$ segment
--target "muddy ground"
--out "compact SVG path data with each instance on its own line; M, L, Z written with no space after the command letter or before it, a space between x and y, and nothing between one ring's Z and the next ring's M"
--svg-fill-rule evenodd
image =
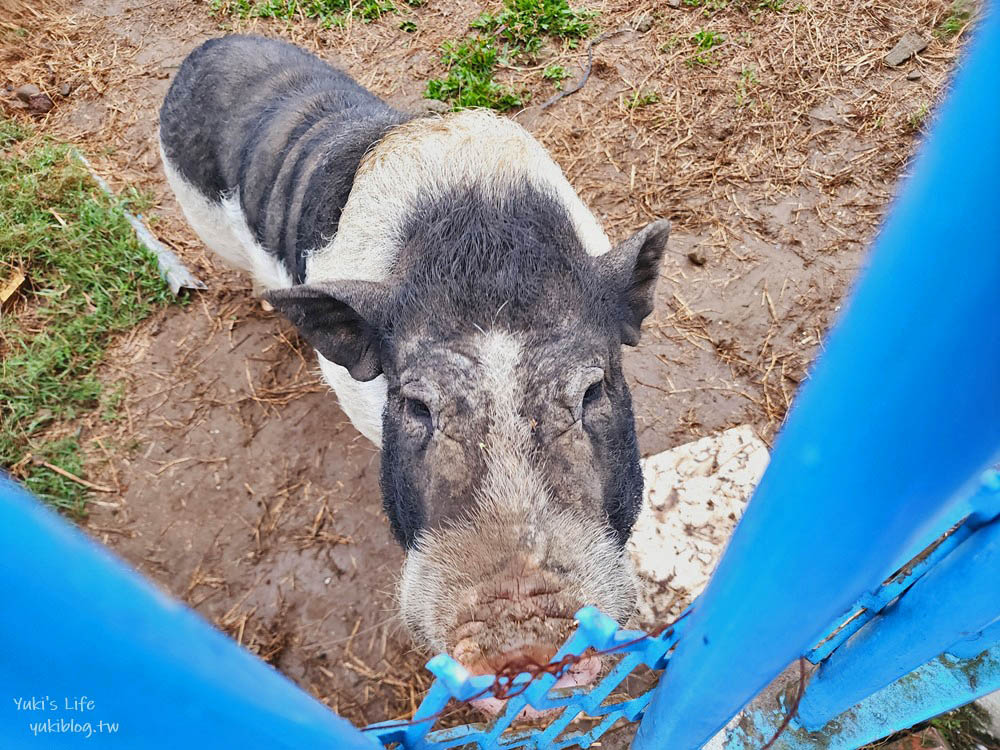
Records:
M437 0L370 23L325 30L309 22L239 22L213 15L208 4L168 0L86 0L34 13L22 46L6 49L0 82L14 86L31 81L52 92L56 107L36 124L56 137L78 144L117 190L135 186L151 191L158 201L149 218L155 230L210 287L135 331L108 356L103 376L125 388L116 422L82 422L81 441L90 459L88 478L117 488L99 499L83 526L173 595L181 598L340 713L361 724L409 714L427 683L422 662L394 615L393 591L402 556L390 535L378 498L378 454L352 427L320 380L312 357L285 324L251 300L249 281L211 258L183 222L161 174L155 138L157 108L182 58L199 42L237 27L304 43L401 108L420 111L425 81L442 73L437 47L466 33L468 22L491 4ZM643 456L731 427L748 423L769 443L837 311L942 87L963 35L940 40L930 33L950 10L943 0L852 4L823 0L771 9L755 3L646 3L592 2L603 30L630 29L595 46L592 75L582 89L549 108L514 113L550 150L616 241L656 216L672 218L674 229L654 312L639 347L625 355ZM530 89L539 103L553 93L539 66L558 62L578 78L587 59L583 52L548 46L537 65L502 72L503 79ZM903 33L914 28L931 40L925 51L896 69L881 59ZM693 32L710 27L725 35L709 66L691 65ZM630 97L652 90L659 101L630 109ZM401 18L415 20L415 34L398 29Z

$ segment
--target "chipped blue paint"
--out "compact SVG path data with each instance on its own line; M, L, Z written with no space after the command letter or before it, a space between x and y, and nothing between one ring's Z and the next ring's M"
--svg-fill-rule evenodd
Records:
M969 641L976 653L967 653L971 649L955 646L964 656L944 653L864 699L813 732L806 731L795 719L774 745L772 750L852 750L963 705L1000 689L1000 626L994 626ZM729 733L723 746L724 750L757 750L775 734L785 715L786 706L776 710L750 708L739 725ZM993 644L983 649L986 642Z

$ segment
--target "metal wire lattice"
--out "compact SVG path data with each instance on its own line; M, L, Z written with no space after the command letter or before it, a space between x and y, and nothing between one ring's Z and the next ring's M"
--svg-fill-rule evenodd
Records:
M655 670L662 670L683 629L683 617L673 626L654 636L638 631L621 629L615 621L595 608L587 606L576 613L577 628L552 660L557 662L569 653L579 657L588 649L621 654L622 658L607 675L593 686L551 690L558 677L552 674L540 674L533 681L527 673L514 678L511 687L516 694L518 686L527 685L522 692L508 699L504 711L488 725L472 724L449 729L433 730L435 722L451 699L462 701L478 696L495 682L492 676L472 676L451 657L443 654L433 657L426 666L436 678L413 718L413 722L384 722L368 726L365 731L387 746L395 744L410 750L468 747L536 750L580 747L588 748L619 720L638 721L651 698L652 689L637 697L604 704L612 693L640 664ZM538 710L562 709L547 727L509 731L515 719L529 705ZM599 723L587 731L563 733L575 719L582 716L599 719Z

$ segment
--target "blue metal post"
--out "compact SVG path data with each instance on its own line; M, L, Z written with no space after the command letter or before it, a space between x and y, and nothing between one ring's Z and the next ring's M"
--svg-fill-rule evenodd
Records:
M1000 452L1000 95L1000 18L993 3L986 8L978 32L941 115L881 233L868 267L810 380L805 384L774 450L772 460L659 685L634 743L637 750L694 750L719 730L744 704L821 635L825 627L886 576L895 560L964 496Z
M363 749L379 745L178 603L167 598L91 541L33 500L9 480L0 475L0 568L3 572L0 624L0 746L7 748L64 747L86 739L96 747L162 748Z

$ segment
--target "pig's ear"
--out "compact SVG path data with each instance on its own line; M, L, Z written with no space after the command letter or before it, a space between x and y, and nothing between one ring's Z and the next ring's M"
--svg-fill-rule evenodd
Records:
M382 372L378 323L388 295L385 287L380 283L350 280L301 285L267 292L264 297L293 323L303 337L325 358L347 369L355 380L370 381Z
M638 343L641 323L653 311L655 286L662 258L665 251L671 223L666 220L658 220L640 230L605 254L598 258L602 273L610 284L619 290L623 307L622 332L622 342L633 346Z

